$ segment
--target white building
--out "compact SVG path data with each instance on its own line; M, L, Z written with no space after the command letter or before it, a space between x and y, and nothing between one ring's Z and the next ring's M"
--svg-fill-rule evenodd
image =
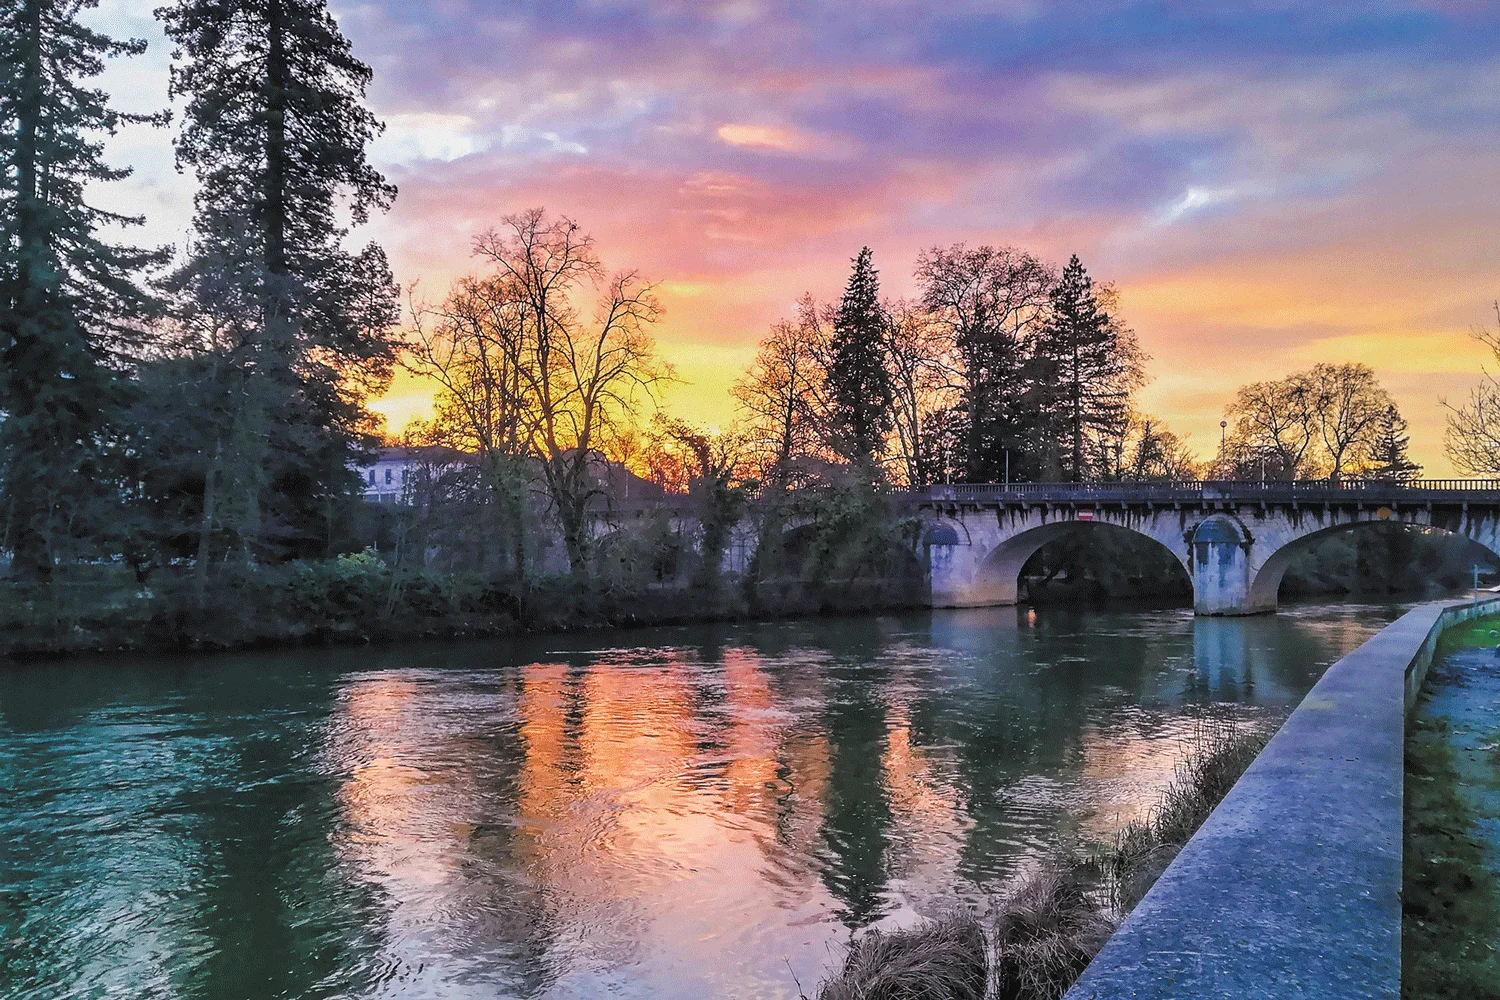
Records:
M438 469L454 466L469 460L469 456L446 448L431 446L415 447L389 447L377 449L375 463L351 466L364 485L363 498L370 502L390 503L411 502L409 487L414 484L419 469Z

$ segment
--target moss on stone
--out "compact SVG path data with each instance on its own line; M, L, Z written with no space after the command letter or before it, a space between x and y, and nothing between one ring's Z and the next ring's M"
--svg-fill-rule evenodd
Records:
M1459 773L1446 722L1423 715L1420 708L1406 739L1402 960L1402 991L1404 999L1460 997L1469 1000L1500 997L1500 896L1494 875L1485 865L1485 845L1475 832L1475 816L1462 791Z

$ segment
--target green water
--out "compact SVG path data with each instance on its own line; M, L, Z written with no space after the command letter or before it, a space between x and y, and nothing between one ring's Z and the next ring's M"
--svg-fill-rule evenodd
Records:
M200 998L789 997L812 988L856 927L901 924L959 899L979 906L1063 833L1102 836L1152 802L1202 712L1282 718L1328 665L1400 613L1397 607L1325 606L1247 619L1194 620L1189 611L1083 612L998 609L845 620L629 631L495 643L0 667L0 998Z

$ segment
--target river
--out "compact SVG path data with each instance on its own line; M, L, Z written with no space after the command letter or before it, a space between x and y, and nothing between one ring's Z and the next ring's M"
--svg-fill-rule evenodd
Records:
M1402 606L1302 605L1250 619L1194 619L1190 611L971 610L850 619L622 631L497 642L0 667L0 996L8 998L393 998L794 997L832 967L854 928L903 925L958 900L978 907L1062 837L1101 838L1150 806L1203 715L1282 719L1330 664L1401 613Z

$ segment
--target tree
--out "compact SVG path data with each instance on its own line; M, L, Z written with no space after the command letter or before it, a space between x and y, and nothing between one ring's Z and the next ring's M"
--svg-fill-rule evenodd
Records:
M439 386L433 419L419 429L419 442L475 455L481 493L476 502L493 507L497 517L467 544L482 551L498 550L503 571L520 577L526 572L530 482L533 473L530 427L534 402L525 369L530 362L525 298L515 279L507 275L464 277L454 284L442 306L432 309L414 305L405 363L410 370L434 381Z
M1089 451L1098 451L1101 440L1116 438L1128 422L1130 397L1142 380L1142 359L1132 334L1103 307L1092 281L1077 256L1073 255L1050 293L1046 319L1039 325L1031 347L1033 393L1042 426L1042 436L1048 479L1059 473L1068 481L1079 482L1089 478L1104 463Z
M1314 424L1328 462L1330 480L1337 481L1351 464L1357 472L1374 450L1387 417L1395 407L1388 394L1379 384L1372 369L1364 364L1337 364L1319 363L1298 377L1306 384Z
M623 425L637 419L660 385L674 377L670 368L658 359L648 331L660 314L652 286L632 271L607 276L589 236L567 217L551 219L539 208L503 218L501 226L478 237L473 253L490 265L493 274L483 281L461 282L447 309L452 317L414 347L413 370L439 378L438 419L452 421L460 435L501 450L514 446L541 478L561 532L572 572L586 573L591 539L590 503L604 492L600 473L601 447ZM584 313L586 292L596 292L593 314Z
M725 551L748 500L747 486L752 485L744 459L746 439L736 428L722 433L701 428L681 419L659 419L654 430L648 462L661 485L688 494L693 500L699 526L699 563L695 583L711 592L717 589L721 581L720 569Z
M769 334L761 343L752 367L729 391L746 413L749 437L763 455L761 477L770 484L786 486L792 474L793 459L817 451L825 437L829 354L828 335L817 305L809 295L800 299L797 321L780 320L773 325Z
M0 8L0 414L0 474L5 504L3 544L13 550L13 573L34 580L47 580L72 539L108 532L121 494L113 463L118 456L118 423L130 399L125 364L156 304L136 281L142 270L161 263L165 254L107 242L98 233L103 226L139 224L142 220L97 209L84 201L85 184L123 179L131 171L106 165L101 138L130 122L162 122L162 116L126 114L109 107L106 94L83 83L102 72L104 57L141 54L144 41L115 41L78 23L79 12L96 5L88 0L12 0Z
M1121 469L1121 478L1134 481L1175 481L1196 479L1200 473L1198 462L1184 438L1180 437L1155 418L1147 416L1132 419L1125 440L1126 457Z
M1410 460L1408 453L1409 437L1407 433L1407 423L1394 404L1389 404L1382 414L1372 438L1365 473L1373 479L1403 482L1414 480L1420 477L1422 466Z
M1456 406L1443 401L1447 414L1445 437L1445 452L1460 470L1471 475L1491 476L1500 475L1500 381L1487 370L1480 384L1472 389L1468 402ZM1470 334L1488 349L1500 361L1500 330L1477 328ZM1500 320L1500 302L1493 307Z
M965 479L972 482L998 481L1008 470L1019 479L1035 471L1010 459L1024 457L1031 430L1024 405L1025 390L1026 342L1043 317L1054 278L1052 272L1033 255L1011 247L968 247L961 243L945 248L933 247L919 255L916 274L921 286L923 304L946 329L961 359L959 411L963 417L962 461Z
M1271 455L1272 479L1300 479L1316 468L1313 449L1317 439L1317 416L1314 410L1314 397L1306 380L1298 376L1286 379L1251 383L1240 388L1225 411L1226 419L1234 425L1227 444L1228 454L1221 456L1221 462L1235 463L1237 456L1246 456L1263 449Z
M889 305L888 358L894 406L892 411L897 454L906 483L915 486L942 481L942 448L931 449L935 440L931 427L935 414L948 413L957 401L954 390L957 365L952 345L944 335L944 330L925 309L903 300Z
M854 268L834 319L827 378L830 403L830 432L834 448L844 459L872 469L884 450L886 438L891 433L893 397L890 376L886 366L888 318L879 299L878 274L874 268L871 248L863 247L854 261Z
M1308 478L1324 474L1336 482L1343 474L1363 471L1371 461L1385 421L1394 405L1367 365L1321 363L1283 379L1252 383L1239 389L1225 416L1235 424L1220 458L1221 474L1239 478L1258 468L1270 479Z
M239 532L246 560L258 545L271 554L300 553L326 542L334 507L354 492L348 460L374 444L375 421L363 403L389 380L395 357L396 290L383 252L373 244L356 255L344 250L343 210L356 226L390 203L396 191L367 163L366 145L382 128L362 102L371 70L357 59L322 0L182 0L156 12L175 44L172 94L187 97L183 128L176 145L179 165L198 172L192 255L169 284L179 319L210 304L216 310L229 301L235 310L236 347L213 367L221 395L234 401L218 437L247 443L230 453L218 448L204 487L208 494L221 476L248 490Z

